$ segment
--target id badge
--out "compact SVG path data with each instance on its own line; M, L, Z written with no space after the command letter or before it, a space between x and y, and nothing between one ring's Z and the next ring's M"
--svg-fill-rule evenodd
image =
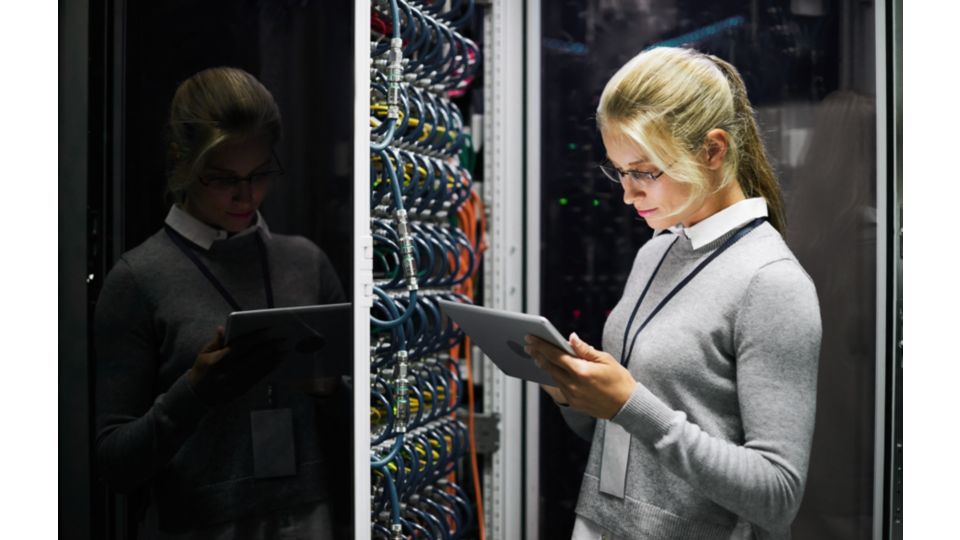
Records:
M620 499L624 499L627 469L629 460L629 455L632 437L621 425L608 421L604 425L604 436L601 462L600 483L600 492L614 496Z
M296 461L294 441L292 412L290 408L251 411L251 425L254 469L254 477L258 479L291 476L296 474Z

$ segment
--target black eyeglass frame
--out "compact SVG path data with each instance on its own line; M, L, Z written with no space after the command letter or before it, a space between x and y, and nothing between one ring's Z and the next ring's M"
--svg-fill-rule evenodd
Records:
M622 170L610 164L604 164L602 163L597 165L609 181L620 184L622 178L627 177L636 182L645 180L649 182L654 182L664 174L666 170L661 170L657 175L647 171L627 170Z
M285 171L281 162L275 151L271 151L272 160L276 163L277 169L270 169L263 171L249 174L243 177L236 176L230 177L222 177L204 178L198 174L197 178L201 185L220 191L232 191L239 188L240 184L245 181L249 182L252 186L256 177L263 176L267 177L272 181L284 175ZM211 185L214 180L226 181L229 180L229 184L219 188Z

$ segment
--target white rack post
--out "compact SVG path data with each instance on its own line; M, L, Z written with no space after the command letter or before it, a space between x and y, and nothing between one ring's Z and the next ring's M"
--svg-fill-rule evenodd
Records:
M484 15L484 123L483 136L484 158L484 202L490 213L488 236L489 248L485 260L483 305L514 311L523 309L523 246L524 152L523 124L524 104L523 36L524 4L513 0L493 0ZM522 537L523 453L523 384L517 379L509 378L487 365L483 358L484 412L500 414L500 449L484 461L484 507L488 539L518 539Z

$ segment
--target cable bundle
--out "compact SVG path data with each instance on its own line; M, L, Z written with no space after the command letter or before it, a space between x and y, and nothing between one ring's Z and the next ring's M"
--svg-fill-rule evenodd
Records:
M475 12L473 0L438 1L415 3L402 0L374 0L371 24L374 41L371 45L371 232L374 250L374 302L371 314L371 419L373 499L372 531L374 538L459 538L482 512L476 512L466 493L456 482L464 456L473 459L474 499L480 501L472 427L472 378L465 384L460 377L465 336L439 311L438 298L471 303L474 282L484 248L482 231L476 228L482 209L472 184L473 147L460 110L450 99L464 93L480 67L480 47L459 33ZM454 418L465 385L470 401L468 426Z
M390 538L393 531L383 524L397 521L403 534L409 537L432 539L459 539L474 518L474 509L465 490L449 478L455 471L455 463L467 454L468 428L461 422L447 418L408 432L403 445L383 468L374 471L373 513L380 518L373 523L373 538Z

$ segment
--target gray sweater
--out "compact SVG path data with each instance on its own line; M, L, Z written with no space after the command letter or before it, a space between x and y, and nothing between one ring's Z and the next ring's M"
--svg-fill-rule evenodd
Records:
M629 443L617 451L628 456L623 499L599 491L606 422L572 410L562 410L569 425L592 443L576 512L620 538L651 539L725 539L753 535L759 538L786 538L802 498L813 431L818 360L821 332L818 302L814 286L776 230L765 222L719 256L676 295L639 335L628 367L639 385L612 421L627 430ZM696 250L685 236L666 233L656 236L639 250L622 297L605 324L602 349L617 357L621 351L625 328L637 299L668 246L676 240L636 316L632 333L666 294L704 258L732 234L734 230Z
M297 475L291 478L256 480L252 477L250 411L267 408L265 381L233 403L208 408L194 393L184 377L200 350L215 334L215 327L223 325L232 308L162 230L121 257L107 277L97 304L95 324L96 368L96 460L100 474L115 489L122 492L152 486L162 530L182 531L325 498L324 460L314 404L307 397L284 386L275 385L274 406L292 408L296 438ZM324 253L306 238L259 232L213 242L208 251L198 247L195 251L244 309L267 308L255 235L265 236L276 307L341 302L344 297L337 275Z

